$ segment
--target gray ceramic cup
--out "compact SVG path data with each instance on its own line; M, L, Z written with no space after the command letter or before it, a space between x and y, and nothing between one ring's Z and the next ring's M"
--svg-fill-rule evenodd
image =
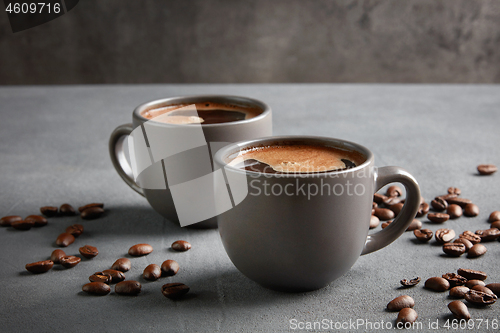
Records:
M349 270L360 255L364 255L381 249L399 237L413 220L420 204L420 190L416 181L406 170L393 166L374 168L374 156L368 149L358 144L338 139L306 136L280 136L243 141L224 147L215 154L215 163L225 171L226 178L231 179L242 174L246 175L248 186L248 194L237 206L219 216L219 231L224 248L237 269L249 278L268 288L287 291L307 291L322 288ZM238 152L247 148L275 144L312 144L345 148L359 152L366 157L365 163L343 171L311 174L293 174L281 175L242 170L228 164ZM393 182L402 183L406 189L406 200L402 210L392 224L380 231L368 235L374 193L385 185Z
M202 175L204 171L196 170L197 165L210 163L210 172L213 168L211 159L218 149L230 143L238 141L258 138L272 135L272 113L270 107L261 101L246 97L223 95L199 95L195 96L174 97L156 100L139 105L132 113L132 123L122 125L117 127L111 135L109 142L109 153L114 167L125 183L138 193L146 198L154 210L167 219L178 224L179 220L169 183L168 176L165 172L165 166L167 162L155 163L155 167L149 168L139 176L142 183L152 184L156 183L163 184L163 188L155 189L141 186L134 180L132 168L127 159L124 149L124 142L134 129L140 126L145 130L144 124L150 120L144 117L141 114L146 110L173 105L186 105L210 101L209 102L243 106L256 108L262 111L258 116L249 119L225 123L209 124L200 124L207 145L198 151L190 150L195 153L190 155L178 154L167 161L171 165L178 165L184 174L179 176L186 181ZM161 131L167 131L166 134L177 131L181 128L182 135L198 135L196 126L184 125L160 124ZM190 226L201 228L212 228L217 227L217 217L211 217ZM182 144L174 140L165 145L177 145ZM148 158L148 155L136 158ZM211 156L208 161L207 151ZM147 149L151 148L146 141Z

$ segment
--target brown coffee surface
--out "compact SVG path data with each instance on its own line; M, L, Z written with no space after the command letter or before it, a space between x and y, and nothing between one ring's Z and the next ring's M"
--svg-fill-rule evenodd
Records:
M355 151L346 150L334 147L315 145L300 145L280 145L250 148L242 152L243 153L228 164L242 169L259 172L270 173L307 173L333 171L339 171L354 167L363 163L366 158L361 154Z

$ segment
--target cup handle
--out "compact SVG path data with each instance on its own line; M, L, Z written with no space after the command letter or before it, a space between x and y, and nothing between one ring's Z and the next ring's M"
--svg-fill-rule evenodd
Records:
M376 191L389 183L396 182L403 184L406 189L406 199L403 208L394 221L384 229L369 236L368 234L361 256L378 250L390 244L405 232L408 227L415 217L420 205L420 190L417 182L412 175L405 170L401 168L393 166L380 167L375 174L375 185Z
M145 196L143 189L134 181L133 176L132 169L125 156L124 149L124 141L127 137L131 133L133 129L132 124L123 124L125 125L118 126L112 133L110 137L109 144L109 151L112 163L118 173L125 182L127 184L135 191L143 196Z

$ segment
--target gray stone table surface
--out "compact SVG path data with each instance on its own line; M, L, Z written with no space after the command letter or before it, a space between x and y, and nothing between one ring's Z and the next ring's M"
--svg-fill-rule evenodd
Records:
M488 253L477 259L446 257L437 243L418 244L410 231L384 249L360 258L348 273L321 290L294 294L268 290L249 280L234 267L225 253L217 230L197 230L179 227L157 215L144 199L130 189L115 172L109 159L107 146L109 135L116 126L130 121L133 108L143 102L163 97L194 94L229 94L249 96L263 100L274 109L274 134L316 135L342 138L363 144L374 152L377 166L398 165L410 171L420 183L423 196L428 202L451 186L460 187L463 196L478 204L481 213L475 218L462 217L438 226L421 217L424 226L434 231L443 227L453 228L457 232L489 228L487 218L492 211L500 209L500 173L489 176L477 176L476 165L484 163L500 164L500 87L488 85L347 85L339 84L201 85L130 85L96 86L0 87L0 216L37 214L40 206L69 203L76 207L91 202L105 202L106 215L96 221L82 221L79 216L50 218L48 226L24 231L0 227L0 323L2 332L149 332L153 331L222 332L267 332L298 331L308 323L320 322L324 325L309 331L327 331L326 326L333 326L332 331L381 331L398 316L385 310L387 302L406 293L414 298L422 327L414 331L441 331L451 316L447 308L448 293L436 293L423 288L423 282L411 289L401 290L399 280L419 276L424 280L464 267L486 271L489 276L486 282L500 282L500 242L487 243ZM88 296L80 290L90 274L110 267L116 259L127 255L128 248L135 243L149 243L156 249L148 256L132 259L132 270L126 273L127 279L136 279L143 284L142 293L134 298L112 294L102 297ZM54 268L45 274L33 275L24 269L26 263L47 259L54 249L56 236L72 223L83 223L86 232L64 251L69 254L78 254L78 247L88 244L96 246L101 253L92 260L84 260L73 269ZM167 259L176 259L182 268L175 277L147 283L140 275L149 263L160 263ZM476 331L494 331L500 317L499 303L484 308L470 307ZM169 300L160 293L160 286L168 282L183 282L191 287L190 296L180 301ZM189 240L194 246L187 253L174 253L169 244L178 239ZM434 329L436 320L442 329Z

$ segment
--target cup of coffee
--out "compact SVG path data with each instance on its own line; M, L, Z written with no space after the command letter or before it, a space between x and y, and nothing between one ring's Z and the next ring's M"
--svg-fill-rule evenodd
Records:
M272 116L270 107L258 100L245 97L221 95L202 95L198 96L175 97L152 101L138 106L132 113L132 123L119 126L112 133L109 142L110 157L117 172L131 188L146 198L154 210L164 217L183 226L188 225L201 228L212 228L217 226L216 217L223 211L232 207L227 195L217 197L213 196L214 174L213 156L219 148L236 141L252 139L272 135Z
M375 168L373 152L358 144L334 138L304 136L279 136L237 142L220 149L214 157L217 167L223 170L229 186L235 187L230 180L245 176L248 191L234 207L219 216L219 231L224 248L237 269L249 278L268 288L287 291L307 291L322 288L349 270L358 257L383 248L399 237L413 220L420 204L420 191L416 180L404 169L393 166ZM368 235L374 193L387 184L397 181L405 186L407 196L404 206L392 224L381 231Z

